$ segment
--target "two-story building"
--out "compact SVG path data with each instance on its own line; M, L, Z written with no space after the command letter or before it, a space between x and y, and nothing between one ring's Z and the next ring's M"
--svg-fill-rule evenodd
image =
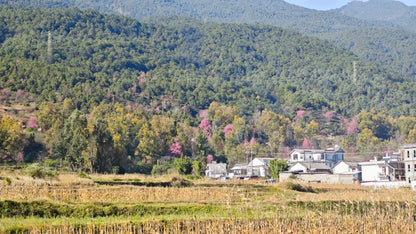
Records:
M405 176L407 182L410 183L413 181L416 181L416 144L409 144L401 147L400 151L403 159L404 164Z
M333 167L336 163L344 159L344 152L337 144L335 147L326 149L327 150L315 149L307 149L297 148L293 149L290 153L290 156L289 163L293 163L307 161L319 162L323 163L329 167Z

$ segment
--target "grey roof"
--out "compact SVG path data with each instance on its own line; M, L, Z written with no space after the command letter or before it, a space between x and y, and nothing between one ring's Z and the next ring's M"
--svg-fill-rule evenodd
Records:
M412 143L414 144L409 144L403 145L399 148L403 149L409 149L416 148L416 143Z
M342 161L337 162L333 167L333 168L337 166L338 165L343 162L344 163L348 165L348 166L352 168L356 168L360 165L357 164L360 162L346 161L340 160Z
M269 165L270 161L274 160L276 158L256 158L258 159L265 163L265 165Z
M302 162L298 162L292 166L292 167L298 163L309 169L315 169L326 170L330 170L331 168L324 163L320 162L308 162L304 161Z
M301 153L306 153L304 152L311 153L322 153L326 152L324 150L316 149L299 148L298 148L293 149L290 153L290 154L295 151L297 151Z
M232 170L243 169L247 169L248 165L249 164L243 163L239 163L241 164L235 164L233 168L230 169Z

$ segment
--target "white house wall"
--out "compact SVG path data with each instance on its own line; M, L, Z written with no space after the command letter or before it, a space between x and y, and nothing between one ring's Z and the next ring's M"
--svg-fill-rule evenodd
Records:
M333 168L333 174L340 174L350 172L350 167L346 163L342 162L340 163Z
M289 171L293 172L297 171L301 171L306 172L307 170L307 168L299 163L295 164L295 165L291 167Z
M381 166L380 168L379 165L362 165L362 180L363 182L368 181L380 181L380 177L379 176L382 172Z

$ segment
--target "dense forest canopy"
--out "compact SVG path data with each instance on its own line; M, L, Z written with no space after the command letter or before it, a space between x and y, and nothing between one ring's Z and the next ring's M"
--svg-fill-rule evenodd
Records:
M82 0L0 0L1 5L21 5L34 7L63 8L72 7L94 9L101 12L125 15L142 20L151 17L153 22L164 23L164 19L157 16L184 16L209 22L262 24L278 26L321 38L330 41L336 45L350 50L358 55L361 59L378 63L389 69L393 69L397 72L416 78L416 61L410 56L416 52L414 44L415 31L414 24L416 15L414 7L408 7L398 2L391 0L374 0L366 2L353 2L342 8L331 11L317 11L296 6L281 0L234 0L230 1L218 0L207 1L191 0L171 0L167 1L151 0L142 1L132 0L106 0L100 1ZM398 42L397 47L391 44L397 39L396 34L399 29L402 40ZM402 57L402 51L406 51Z
M299 146L320 148L340 144L347 152L382 152L396 149L398 144L416 140L416 124L414 102L414 80L374 63L361 60L355 55L321 40L292 31L271 26L206 22L177 16L159 18L168 23L158 24L158 20L140 21L124 16L103 14L92 10L0 7L0 90L1 112L0 121L0 163L42 161L49 166L66 168L71 171L165 173L177 166L179 171L201 173L207 160L227 161L230 165L247 160L248 149L260 157L284 157L289 151L289 147ZM21 110L34 105L34 109L22 119Z
M185 107L195 111L207 108L212 101L238 106L246 115L257 109L268 108L276 112L292 115L299 108L321 109L325 107L348 116L355 115L363 109L369 110L388 111L392 116L412 115L413 91L407 88L414 83L405 77L376 65L361 61L352 54L322 41L290 31L269 26L204 23L182 18L170 18L171 24L165 26L139 22L125 17L101 14L90 10L82 11L74 9L61 10L6 8L0 9L4 25L3 34L5 38L0 48L1 78L0 87L16 91L20 89L35 95L41 100L53 101L71 97L79 108L89 108L101 102L128 101L145 106L167 110L173 107Z

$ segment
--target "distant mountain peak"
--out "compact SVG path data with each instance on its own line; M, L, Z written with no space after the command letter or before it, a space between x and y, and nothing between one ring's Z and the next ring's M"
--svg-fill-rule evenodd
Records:
M337 10L338 12L348 16L366 20L389 21L397 19L408 15L411 8L403 3L398 1L392 0L370 0L365 2L361 1L355 1L351 2Z

